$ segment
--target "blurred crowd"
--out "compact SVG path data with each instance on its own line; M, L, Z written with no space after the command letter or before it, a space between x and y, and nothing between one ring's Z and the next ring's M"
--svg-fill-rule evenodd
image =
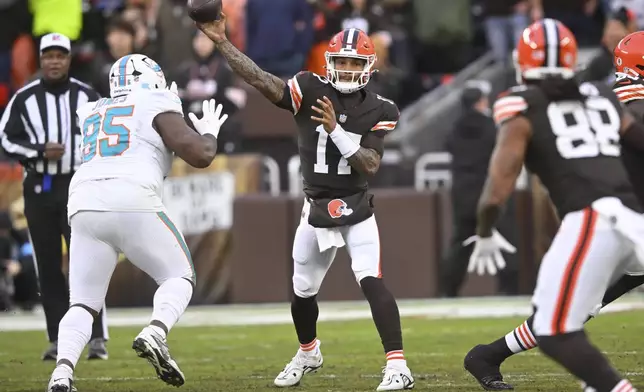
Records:
M510 66L511 50L520 33L531 21L545 16L561 20L575 33L581 46L603 47L602 54L593 62L592 75L610 77L612 66L610 52L622 36L644 26L644 0L224 0L230 40L264 69L286 79L304 68L325 75L324 52L331 37L343 28L360 28L372 37L378 55L377 72L370 81L369 88L395 101L403 108L434 87L449 82L450 77L491 48L498 62ZM224 153L240 152L239 144L241 122L232 115L246 106L246 91L215 49L214 44L197 30L187 14L186 0L0 0L0 114L4 109L12 94L30 80L38 77L38 46L40 37L51 32L61 33L71 38L73 57L71 75L93 86L103 96L109 96L108 75L112 63L122 56L133 52L147 54L162 66L168 80L177 82L185 110L200 114L202 100L213 97L222 104L231 117L221 135ZM9 306L8 292L29 308L34 301L34 281L31 277L21 284L20 275L33 276L33 267L25 268L30 256L26 235L4 215L0 219L0 308ZM3 276L16 277L17 288L2 280Z
M559 18L576 33L582 45L598 45L606 17L615 7L624 6L641 11L644 6L640 0L361 0L224 0L224 10L228 16L230 40L263 68L282 77L289 77L304 68L324 75L324 53L330 36L344 28L357 27L371 35L377 50L379 71L372 80L370 88L395 101L402 107L414 101L418 96L443 82L490 47L500 61L508 60L512 42L531 20L545 16ZM92 85L103 95L109 94L107 74L112 63L125 54L136 52L148 55L161 64L169 79L178 82L187 108L200 110L194 103L212 95L226 104L226 111L233 112L244 106L244 95L236 88L237 82L208 39L199 34L188 16L184 0L2 0L0 4L1 37L0 54L0 108L4 107L12 92L34 77L37 70L37 46L39 37L50 32L60 32L74 41L72 75ZM642 11L636 17L642 19Z

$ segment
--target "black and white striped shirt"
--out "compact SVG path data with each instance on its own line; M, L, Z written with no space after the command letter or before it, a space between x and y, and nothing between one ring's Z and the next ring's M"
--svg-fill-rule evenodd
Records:
M80 147L82 137L76 114L76 109L87 102L100 99L98 93L90 86L71 77L66 84L51 87L41 79L31 82L16 92L8 104L0 121L0 144L9 157L19 160L27 171L34 171L41 174L73 174L81 164ZM49 141L65 145L65 153L59 161L50 161L43 157L45 146Z

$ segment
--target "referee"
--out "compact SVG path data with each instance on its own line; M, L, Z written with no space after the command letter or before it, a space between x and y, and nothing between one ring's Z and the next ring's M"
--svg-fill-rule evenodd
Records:
M67 283L62 268L62 237L69 245L71 230L67 220L68 188L72 177L80 162L81 133L76 115L76 108L87 102L98 100L100 96L89 86L68 76L71 58L71 42L65 35L55 33L42 36L40 44L40 65L43 77L28 84L16 92L8 104L0 122L1 145L8 156L19 161L25 169L23 192L26 216L38 274L42 304L44 309L50 346L43 355L43 360L56 360L59 323L69 307L69 295ZM103 311L94 323L88 353L88 359L108 359L105 345L108 335Z

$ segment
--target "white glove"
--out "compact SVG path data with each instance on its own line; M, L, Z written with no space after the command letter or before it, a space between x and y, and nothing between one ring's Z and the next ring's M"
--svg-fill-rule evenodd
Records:
M172 82L168 89L168 90L176 95L178 95L178 91L177 84L174 82Z
M222 125L228 117L227 113L222 115L223 106L221 104L217 105L214 99L209 100L203 100L203 110L202 108L203 115L201 119L197 119L196 115L191 112L188 115L193 124L194 127L201 135L210 134L216 138L220 131Z
M463 243L464 246L474 243L474 249L469 260L468 273L472 273L475 269L478 275L484 275L486 272L491 275L496 275L497 271L506 268L506 263L501 253L503 251L510 253L516 253L516 248L505 239L497 230L493 230L491 237L482 237L475 235L467 239Z

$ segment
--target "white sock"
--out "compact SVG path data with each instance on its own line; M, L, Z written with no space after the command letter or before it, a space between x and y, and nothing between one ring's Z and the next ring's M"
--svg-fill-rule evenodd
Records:
M628 380L624 379L618 383L611 391L612 392L635 392L637 391L631 384Z
M167 336L165 330L155 325L150 325L146 328L149 328L157 334L161 336L161 337L165 339Z
M52 375L53 380L54 379L58 379L63 378L73 379L73 370L68 365L62 364L61 365L57 365Z
M395 350L386 353L387 365L388 366L390 366L398 368L406 368L407 366L403 350Z
M92 331L93 317L87 310L77 306L74 306L69 308L59 325L57 362L63 359L69 360L75 368L85 346L90 340Z
M526 320L512 331L508 333L505 337L505 341L509 349L515 354L535 348L537 346L536 339L533 334Z
M155 293L153 301L153 312L151 320L156 320L164 324L168 331L175 325L186 309L192 296L193 290L192 284L184 278L172 278L161 284ZM161 335L165 337L163 329L156 326L155 331L161 331Z

